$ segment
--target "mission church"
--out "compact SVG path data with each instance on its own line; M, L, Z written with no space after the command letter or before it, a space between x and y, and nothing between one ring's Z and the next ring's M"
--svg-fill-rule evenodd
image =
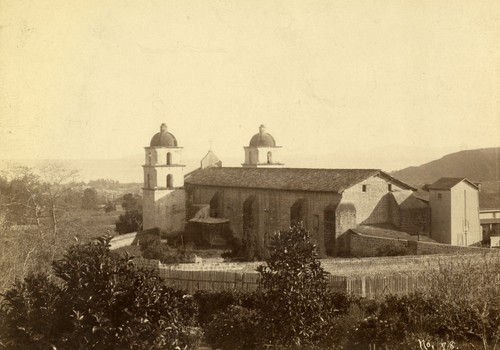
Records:
M270 235L279 230L285 230L295 223L300 223L311 232L322 253L333 255L340 253L345 247L340 238L349 230L358 227L368 227L401 231L411 236L429 237L431 233L431 212L429 202L418 197L415 188L378 169L334 169L288 168L280 161L281 147L277 145L275 138L261 125L258 133L251 137L248 146L244 146L244 162L241 167L223 167L221 162L211 150L202 160L199 168L185 175L182 160L182 149L174 135L167 130L166 124L162 124L159 133L155 134L145 152L143 199L143 229L158 228L165 235L176 235L188 230L204 237L206 241L216 245L225 243L219 234L223 227L228 227L235 236L253 235L262 246L268 243ZM451 239L440 243L455 244Z

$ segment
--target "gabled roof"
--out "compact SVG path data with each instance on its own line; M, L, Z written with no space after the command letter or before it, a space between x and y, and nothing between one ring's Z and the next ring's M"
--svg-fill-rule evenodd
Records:
M427 187L431 190L449 190L461 182L464 181L473 187L477 189L478 189L478 185L470 181L465 178L459 178L443 177L438 180L432 184Z
M380 170L374 169L321 169L299 168L250 168L223 167L219 168L198 169L185 178L185 184L225 187L240 187L270 189L287 190L329 192L340 193L349 188L369 178L377 175L391 180L408 189L413 189L411 186L407 185L385 173Z

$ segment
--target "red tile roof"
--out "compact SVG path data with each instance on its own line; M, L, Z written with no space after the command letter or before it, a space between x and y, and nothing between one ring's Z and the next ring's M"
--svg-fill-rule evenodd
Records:
M318 169L296 168L241 168L222 167L218 168L198 169L185 178L186 185L199 185L225 187L240 187L270 189L306 191L332 192L339 193L369 178L377 175L385 178L399 185L408 189L415 189L404 183L377 169Z
M429 189L440 190L448 190L452 188L459 183L463 181L467 182L468 183L472 186L478 189L478 185L475 184L465 178L459 178L443 177L438 180L429 186Z

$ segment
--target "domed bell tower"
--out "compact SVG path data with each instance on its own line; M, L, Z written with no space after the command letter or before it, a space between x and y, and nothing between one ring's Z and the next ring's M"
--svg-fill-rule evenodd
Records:
M245 162L241 165L244 167L282 167L285 165L279 161L281 146L277 146L274 138L268 133L267 133L264 125L260 125L259 129L259 133L255 134L251 139L248 147L244 147L245 153Z
M150 146L145 148L144 180L143 193L143 229L159 228L161 232L170 235L175 234L184 230L185 216L184 168L181 158L183 148L178 146L177 140L174 135L167 131L167 126L164 122L160 128L160 132L154 135L150 142Z

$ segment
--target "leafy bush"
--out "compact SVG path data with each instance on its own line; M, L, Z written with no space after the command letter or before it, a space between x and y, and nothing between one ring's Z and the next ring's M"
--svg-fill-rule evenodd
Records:
M0 334L1 344L10 349L49 349L54 344L58 344L60 339L64 334L69 333L70 324L60 311L61 306L62 291L60 287L49 280L47 274L38 274L27 276L23 282L17 281L12 288L3 295L4 299L0 311L2 323L0 323Z
M4 323L0 335L2 342L12 349L44 349L51 348L90 349L174 349L179 346L187 345L194 338L192 328L195 324L196 308L194 301L182 292L165 287L160 279L151 271L137 269L129 257L112 254L109 250L110 237L103 237L89 244L72 246L64 255L62 259L54 262L53 269L59 283L50 282L48 275L30 276L5 293L0 312Z
M143 218L141 213L137 210L131 210L124 213L126 214L121 214L118 220L115 225L115 231L122 234L140 231L142 228L142 222Z
M142 230L143 224L142 202L140 197L136 195L130 193L123 196L122 206L125 211L125 214L120 215L118 220L115 225L115 231L121 234L136 232Z
M313 346L321 341L321 330L325 327L329 312L325 307L325 301L327 293L326 284L326 273L320 265L318 258L318 249L311 241L310 233L301 226L292 226L288 231L282 231L272 238L270 258L266 260L266 266L260 265L257 270L261 275L261 285L264 295L262 300L261 311L268 343L282 345L286 347L296 347Z
M198 323L203 327L210 323L215 314L226 311L231 306L240 306L251 309L256 309L260 299L260 292L250 293L240 292L235 290L221 291L216 292L212 291L198 290L193 295L198 307Z
M258 242L257 236L253 233L247 231L243 233L243 237L241 238L235 235L233 231L228 230L224 232L224 238L228 243L230 250L222 254L222 257L226 259L244 261L261 261L269 258L269 252L263 245Z
M172 248L165 244L162 244L159 237L148 236L148 237L141 239L140 243L139 243L143 258L150 259L156 259L160 261L165 264L190 263L195 261L195 255L192 250L191 246L187 246L176 248Z
M259 319L259 314L257 310L248 309L241 306L231 305L226 310L215 314L213 319L208 325L206 332L206 337L207 341L214 349L229 350L253 350L259 342L259 328L260 324Z
M105 205L104 207L104 211L107 213L108 213L112 212L116 210L116 206L113 202L108 200Z

